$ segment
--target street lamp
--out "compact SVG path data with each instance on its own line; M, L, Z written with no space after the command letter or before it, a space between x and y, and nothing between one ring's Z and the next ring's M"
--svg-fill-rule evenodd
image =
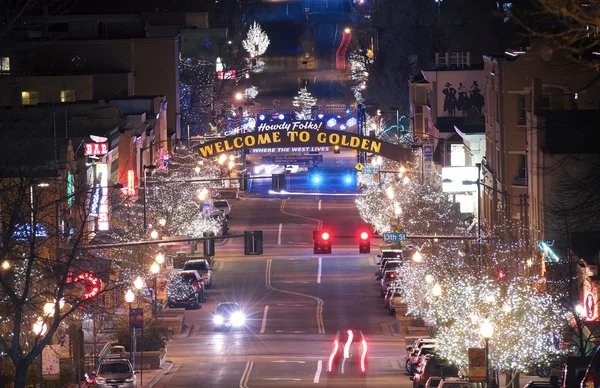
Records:
M153 298L152 311L155 316L157 312L157 275L160 271L160 267L158 263L154 262L150 267L150 271L153 275ZM163 263L164 261L164 255L163 257ZM157 254L157 258L158 260L158 256Z
M155 260L157 264L162 265L164 263L165 259L165 257L163 253L158 253L156 256Z
M2 262L2 268L3 270L7 270L10 269L11 265L9 261L7 260L6 260Z
M402 210L400 206L397 203L394 208L394 212L396 216L400 216L402 214Z
M201 201L207 200L206 199L208 195L208 190L205 188L203 188L198 194L198 199Z
M427 284L428 284L432 283L434 279L432 275L431 274L427 274L425 277L425 280Z
M413 255L412 260L413 258L413 261L418 263L421 262L422 262L423 258L420 252L420 251L417 250Z
M235 99L237 100L241 100L243 98L243 94L241 92L237 92L235 95Z
M494 326L490 323L488 319L485 319L480 325L480 333L483 338L485 342L485 350L486 372L486 383L488 387L492 387L492 383L490 382L489 363L489 339L493 336L494 332Z
M153 239L157 239L159 236L158 231L155 230L157 229L153 229L150 234L150 237Z
M140 290L144 287L144 283L145 283L143 279L139 276L133 282L135 288L138 290Z
M394 193L393 188L389 187L386 189L386 193L387 197L391 200L394 199L395 194Z
M153 170L157 168L155 165L144 165L143 168L144 181L143 194L143 223L144 231L148 230L147 229L147 215L146 208L147 186L147 170Z
M344 33L349 34L351 33L351 29L349 28L345 28L344 31Z
M432 290L432 294L434 297L438 297L442 295L442 289L440 284L436 282L433 287Z
M161 227L164 227L166 224L167 220L164 218L160 218L158 222Z
M46 324L41 317L38 317L38 320L34 323L33 327L33 331L36 336L43 336L47 331L47 326ZM41 352L38 356L39 360L39 370L40 376L39 387L42 388L43 386L43 378L42 359L42 355Z
M130 342L130 360L135 370L135 361L134 356L135 358L134 348L135 334L134 329L132 323L132 304L135 300L135 296L132 290L129 288L125 294L125 300L129 306L129 326L131 335Z

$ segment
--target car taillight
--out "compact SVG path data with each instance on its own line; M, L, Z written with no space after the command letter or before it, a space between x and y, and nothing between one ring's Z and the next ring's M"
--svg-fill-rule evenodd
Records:
M594 380L592 376L588 376L583 383L583 387L594 387Z
M334 348L330 356L328 364L328 371L331 372L334 359L337 353L339 346L337 338L335 341L334 339Z
M348 339L344 346L344 358L348 358L350 357L349 353L351 344L353 339L353 332L350 330L347 331L348 337Z
M364 372L366 371L366 365L365 365L367 350L367 345L366 340L362 339L363 350L361 358L361 371Z

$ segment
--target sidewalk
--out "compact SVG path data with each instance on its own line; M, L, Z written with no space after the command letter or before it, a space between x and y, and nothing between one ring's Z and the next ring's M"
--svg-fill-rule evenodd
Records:
M148 370L138 371L137 374L138 383L138 387L145 388L150 388L154 386L158 381L172 369L174 364L170 361L166 361L164 365L161 369Z

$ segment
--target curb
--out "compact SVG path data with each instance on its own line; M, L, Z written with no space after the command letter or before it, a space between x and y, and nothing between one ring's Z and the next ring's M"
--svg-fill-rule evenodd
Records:
M145 388L151 388L165 375L169 372L170 372L174 365L174 363L169 361L164 362L168 364L168 365L161 369L161 372L152 379L149 384L144 387Z
M184 338L189 338L189 337L195 326L194 324L191 324L189 330L187 334Z

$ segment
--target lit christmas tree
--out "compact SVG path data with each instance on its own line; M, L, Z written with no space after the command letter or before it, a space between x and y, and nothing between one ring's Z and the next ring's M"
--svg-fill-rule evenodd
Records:
M266 33L262 29L260 25L255 21L249 30L246 39L242 41L242 46L248 53L252 58L256 58L265 53L270 43L270 41Z
M302 118L309 118L311 114L311 107L317 104L317 99L310 94L306 88L301 88L298 92L298 96L294 97L292 105L296 107L300 108L300 114Z
M251 86L244 90L244 97L249 100L255 99L256 98L258 94L258 90L256 86Z

